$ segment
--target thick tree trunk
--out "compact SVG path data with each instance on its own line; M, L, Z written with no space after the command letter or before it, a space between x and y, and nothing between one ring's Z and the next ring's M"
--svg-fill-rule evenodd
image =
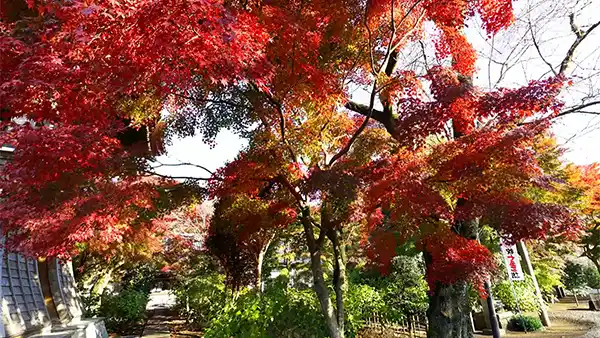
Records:
M321 259L321 248L325 233L319 234L319 238L315 240L313 229L313 225L311 223L308 208L304 208L302 216L302 222L306 239L310 254L311 264L311 268L313 276L313 287L319 301L331 338L344 338L344 333L339 324L336 312L334 309L323 275L323 271Z
M468 300L468 283L464 280L451 285L444 285L438 284L429 298L429 306L427 313L429 323L428 338L441 338L445 337L460 338L469 338L473 337L472 328L470 322L470 306ZM473 240L477 240L478 226L478 220L464 221L456 222L453 229L458 235ZM431 255L425 251L424 255L426 264L428 266L433 263ZM464 206L466 202L460 198L457 204L457 210Z
M462 281L451 285L440 285L438 284L434 292L430 297L429 306L427 313L429 324L429 329L427 335L428 338L444 338L448 337L457 338L472 338L473 334L470 322L470 307L468 301L468 282ZM425 254L427 264L431 263L430 255Z

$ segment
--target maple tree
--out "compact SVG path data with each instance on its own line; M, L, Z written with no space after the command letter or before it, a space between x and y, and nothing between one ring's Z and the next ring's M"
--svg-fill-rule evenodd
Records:
M470 337L466 292L469 281L479 286L493 268L490 253L475 241L480 222L492 226L509 241L569 233L580 225L567 208L557 203L538 201L527 195L533 189L548 189L548 177L532 150L536 137L545 133L562 106L558 98L567 81L564 73L578 45L597 25L580 33L556 75L516 88L499 88L488 91L473 85L477 56L464 34L467 19L477 15L489 36L498 33L514 21L511 0L395 0L233 1L165 0L68 2L56 1L4 2L0 32L0 107L5 127L1 142L15 146L14 160L2 169L2 194L7 200L0 208L3 232L10 247L35 255L72 255L80 243L93 243L103 251L144 229L155 233L158 192L173 183L145 177L154 174L148 163L171 137L200 134L210 142L221 128L229 128L252 139L249 149L211 177L211 194L223 203L211 236L232 235L256 255L272 231L285 227L295 216L302 224L311 260L315 288L332 337L343 337L344 252L340 240L346 223L365 219L364 241L373 259L385 269L401 242L415 238L427 260L427 278L431 287L430 336ZM320 258L327 240L333 248L335 306L326 287ZM414 51L424 40L433 43L432 51L423 47L424 67L403 60L403 51ZM368 104L353 100L350 93L358 88L367 92ZM10 118L26 117L34 126L14 124ZM223 265L239 266L240 256Z
M278 230L283 228L295 220L295 212L286 205L281 203L271 203L258 199L253 199L248 196L241 195L234 197L225 197L220 199L215 208L215 216L211 221L205 244L209 253L217 257L226 273L226 282L234 290L239 290L241 286L252 285L261 293L262 287L262 269L264 256Z
M210 194L219 200L207 242L210 251L215 253L233 280L243 285L259 283L262 257L275 233L286 231L288 226L295 222L301 223L308 249L315 289L331 335L338 337L344 335L344 294L347 288L345 267L346 263L343 228L362 214L356 202L359 191L359 180L353 177L353 172L366 163L373 154L383 149L390 140L380 130L374 129L363 134L344 162L327 170L318 169L318 164L327 163L328 155L344 146L348 138L348 129L357 129L356 121L331 111L326 117L322 112L304 111L295 113L299 122L285 132L290 141L285 148L280 147L278 135L266 129L254 135L247 149L234 160L216 172ZM336 296L334 305L328 289L322 260L329 244L332 250L333 272L332 286ZM306 163L315 163L317 167L310 166Z
M578 193L579 197L577 204L577 208L580 212L584 221L584 233L580 240L580 244L583 250L583 256L587 257L600 272L600 222L599 218L600 204L600 167L597 162L590 165L573 168L572 169L568 178L569 182Z

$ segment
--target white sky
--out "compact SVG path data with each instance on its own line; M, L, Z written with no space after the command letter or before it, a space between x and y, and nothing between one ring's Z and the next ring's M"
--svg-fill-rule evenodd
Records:
M217 145L213 148L203 143L201 137L192 137L174 140L172 145L167 147L167 155L158 158L161 163L174 163L187 162L202 165L211 170L215 170L234 158L246 142L229 131L222 131L215 140ZM592 115L572 114L556 121L553 130L558 140L567 150L565 160L579 164L587 164L600 161L600 115ZM540 48L547 61L554 65L558 65L574 38L569 29L568 18L564 15L555 19L539 23L535 26ZM509 87L522 85L533 79L543 78L549 69L539 57L534 48L528 48L505 75L499 86ZM600 28L593 33L579 47L576 62L569 75L580 76L596 73L600 74ZM505 60L512 48L519 45L519 38L528 25L521 20L507 32L503 32L495 37L492 57L496 60ZM599 76L595 76L592 80L579 80L574 87L565 91L564 101L568 103L576 102L591 91L600 94ZM489 58L482 57L477 61L478 73L474 84L489 89L490 78L492 83L499 77L500 65L488 62ZM163 167L156 169L158 173L175 176L207 177L201 169L191 167ZM478 51L486 56L493 50L489 40L482 37L480 32L474 29L467 29L467 35ZM600 11L600 1L596 1L578 16L576 22L581 23L583 29L587 23L597 19L597 15ZM548 8L542 8L532 15L533 21L546 19L544 12ZM522 0L515 3L517 10L523 10L525 6L539 0ZM567 6L568 0L563 0L562 9L566 13L570 10ZM552 0L543 0L551 6L557 4ZM354 96L360 101L365 101L360 99L363 94Z

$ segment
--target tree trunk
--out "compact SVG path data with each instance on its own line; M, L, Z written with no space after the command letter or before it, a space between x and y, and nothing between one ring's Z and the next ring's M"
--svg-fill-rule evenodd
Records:
M573 293L577 308L578 306L579 308L579 303L576 292L574 291L572 291Z
M474 336L470 322L470 306L468 300L468 283L464 280L451 285L443 285L438 283L429 298L429 306L427 313L429 323L428 338L442 338L446 337L459 338L470 338ZM457 234L471 240L476 240L478 232L478 220L470 220L456 222L453 229ZM433 263L431 255L425 251L424 256L427 267ZM456 209L458 210L466 204L466 200L458 199Z
M346 259L345 248L342 239L341 229L337 230L332 228L330 238L333 244L334 258L334 271L333 280L336 297L337 320L340 331L344 332L345 314L344 305L343 301L347 290Z
M311 269L313 276L313 287L319 301L331 338L344 338L344 332L340 328L335 311L328 292L323 275L323 271L321 259L321 247L325 235L323 231L317 240L315 240L312 223L311 222L308 207L305 207L302 213L302 222L306 239L310 254L311 264Z
M257 263L257 273L255 285L256 288L258 293L260 294L263 292L262 285L262 277L263 265L264 257L269 247L271 242L274 237L274 235L272 235L261 250L258 256Z
M443 338L447 337L458 338L471 338L473 334L470 322L470 307L468 303L468 283L463 280L452 285L444 285L438 284L434 292L430 297L429 306L427 313L429 323L429 327L427 335L428 338ZM426 252L426 262L431 261Z

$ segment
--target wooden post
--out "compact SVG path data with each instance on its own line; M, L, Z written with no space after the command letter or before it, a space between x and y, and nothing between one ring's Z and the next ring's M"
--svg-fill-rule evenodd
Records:
M519 241L517 244L517 249L524 263L526 272L531 276L535 288L535 292L539 303L540 309L539 315L542 323L545 326L550 328L551 324L544 300L543 299L537 280L535 276L534 270L529 257L527 248L523 241Z

